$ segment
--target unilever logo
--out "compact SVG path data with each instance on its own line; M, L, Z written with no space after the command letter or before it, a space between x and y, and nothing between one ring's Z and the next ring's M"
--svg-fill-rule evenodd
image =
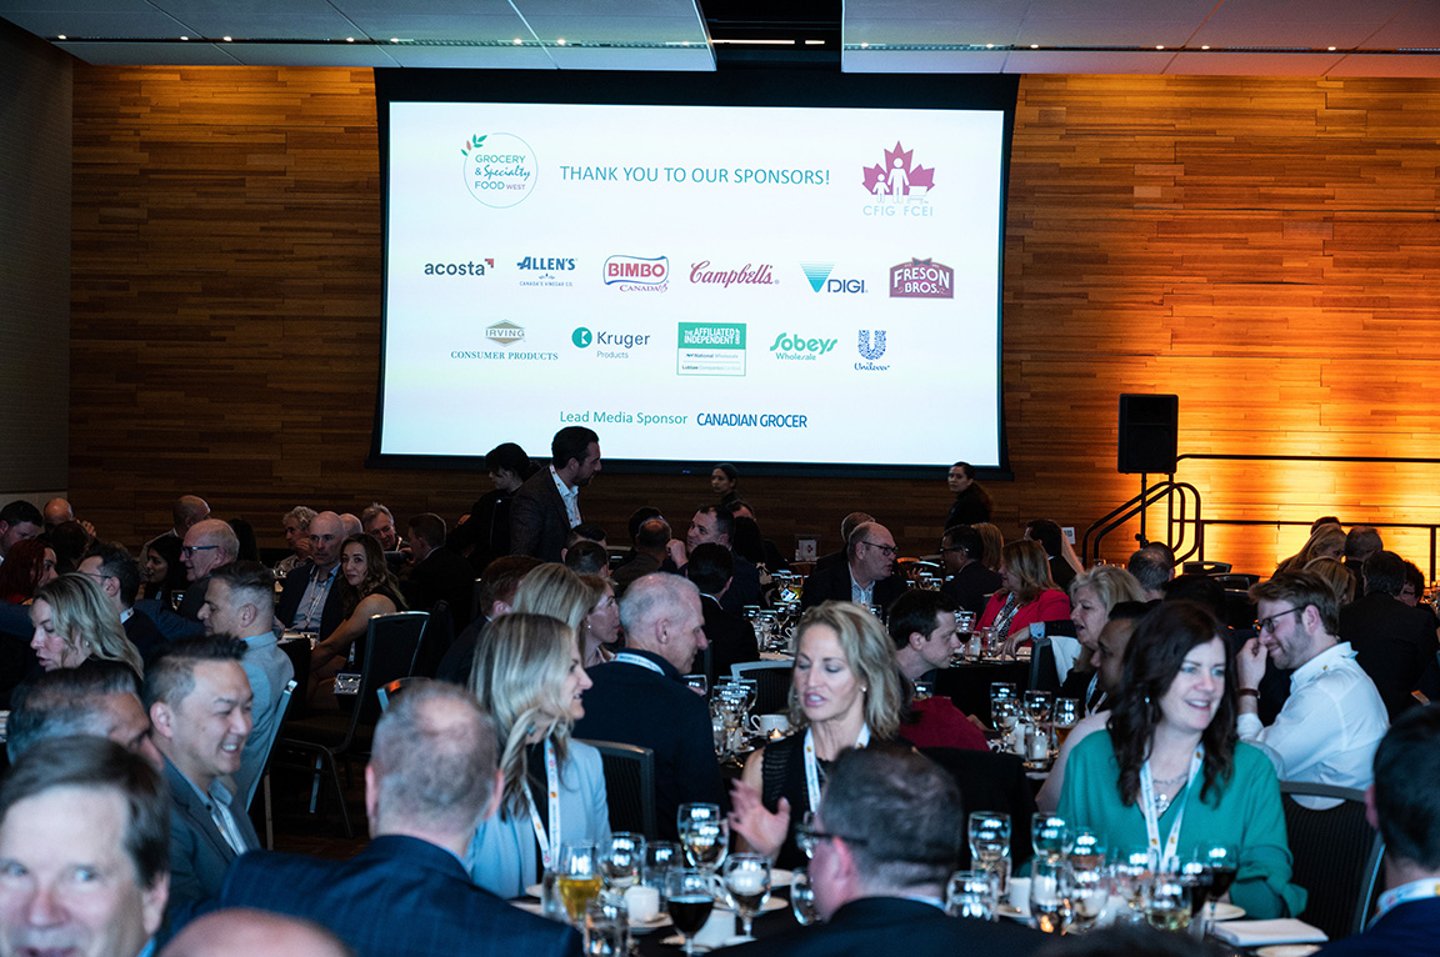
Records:
M462 146L463 165L462 170L467 190L481 203L493 208L508 208L517 205L530 195L535 185L538 171L538 161L534 152L525 141L510 133L472 134Z
M898 140L895 147L884 151L884 162L864 169L863 187L874 196L902 197L923 196L934 187L934 168L929 168L913 163L913 150L905 150Z
M866 292L864 280L854 279L830 278L834 267L834 263L804 262L801 267L813 291L818 294L823 291L829 293L854 294Z
M890 369L890 364L878 364L874 361L882 357L886 353L887 345L886 330L864 330L858 331L857 350L861 358L868 361L854 363L853 368L857 371L869 371L884 372Z

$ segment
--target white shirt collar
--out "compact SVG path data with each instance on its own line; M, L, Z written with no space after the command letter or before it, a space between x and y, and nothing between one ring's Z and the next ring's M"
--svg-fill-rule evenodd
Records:
M1292 695L1298 688L1315 680L1326 671L1340 664L1343 660L1354 659L1356 655L1348 641L1341 641L1311 658L1292 673L1290 683Z

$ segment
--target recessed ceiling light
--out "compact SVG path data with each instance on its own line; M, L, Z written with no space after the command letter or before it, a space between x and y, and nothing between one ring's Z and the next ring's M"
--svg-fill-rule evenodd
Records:
M987 49L993 49L995 45L992 43L987 43L985 45Z
M347 37L345 42L351 43L355 42L355 38L353 37Z
M1030 44L1030 49L1034 50L1038 50L1040 45L1036 44Z
M518 37L512 40L513 45L523 45L523 39Z
M1333 46L1328 46L1328 51L1333 52L1337 50L1336 46L1331 45Z
M400 43L399 38L395 37L393 37L389 39L391 43Z
M860 49L868 49L870 43L866 42L860 42Z
M63 34L59 35L58 35L57 39L62 41L67 39L67 36Z
M227 35L222 37L223 41L228 42L232 42L233 38L231 36Z
M187 41L191 38L185 35L183 35L179 37L181 41Z
M805 41L805 45L809 46L813 46L824 45L825 41L816 39L809 39Z
M562 37L556 40L557 45L562 46L566 45L566 40Z
M1211 49L1209 45L1202 45L1200 49L1204 51L1207 51Z
M1156 45L1155 48L1158 51L1162 51L1165 49L1165 45Z

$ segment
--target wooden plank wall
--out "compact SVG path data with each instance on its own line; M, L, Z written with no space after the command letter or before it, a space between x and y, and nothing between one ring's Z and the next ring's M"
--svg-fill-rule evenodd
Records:
M1440 81L1038 76L1022 80L1011 170L1006 268L1005 405L1014 482L989 482L1005 532L1039 514L1082 527L1137 490L1136 478L1115 474L1116 396L1123 391L1179 392L1182 452L1440 457L1433 342L1440 327ZM76 67L70 489L79 508L108 534L133 543L168 527L168 503L179 490L203 493L220 514L250 517L268 544L279 544L278 515L296 501L355 509L379 497L401 516L426 509L455 517L488 485L479 473L365 469L377 376L381 262L378 164L372 80L368 71L248 68L80 68ZM1302 521L1330 511L1350 520L1440 522L1440 466L1186 463L1179 475L1202 489L1207 516ZM789 549L796 534L820 534L822 550L834 547L839 516L859 506L883 516L909 550L931 550L949 499L940 475L930 482L747 478L768 535ZM619 537L632 507L651 501L680 523L710 494L704 479L601 475L583 497L584 511ZM1212 528L1208 555L1263 573L1304 538L1300 530ZM943 391L895 397L911 423L944 406ZM1424 566L1427 537L1388 536ZM1107 540L1106 558L1128 555L1133 524Z

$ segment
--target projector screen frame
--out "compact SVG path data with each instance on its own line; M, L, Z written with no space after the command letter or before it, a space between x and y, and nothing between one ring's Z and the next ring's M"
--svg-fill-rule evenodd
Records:
M672 106L792 107L893 109L992 110L1002 114L997 251L995 382L997 464L976 464L977 475L990 479L1011 479L1004 401L1004 264L1010 158L1019 78L1015 75L898 75L833 73L827 70L787 68L739 68L708 73L374 69L380 159L382 260L381 348L368 468L419 469L475 471L483 467L483 455L404 454L382 452L386 363L384 352L388 322L390 167L389 104L396 102L484 102ZM955 460L946 456L925 464L823 463L748 461L732 456L728 459L750 476L927 479ZM683 476L706 475L722 457L704 461L605 457L605 469L611 473ZM538 462L549 460L547 436L545 449L526 449ZM604 452L604 426L596 428ZM903 399L896 398L897 413L904 410Z

